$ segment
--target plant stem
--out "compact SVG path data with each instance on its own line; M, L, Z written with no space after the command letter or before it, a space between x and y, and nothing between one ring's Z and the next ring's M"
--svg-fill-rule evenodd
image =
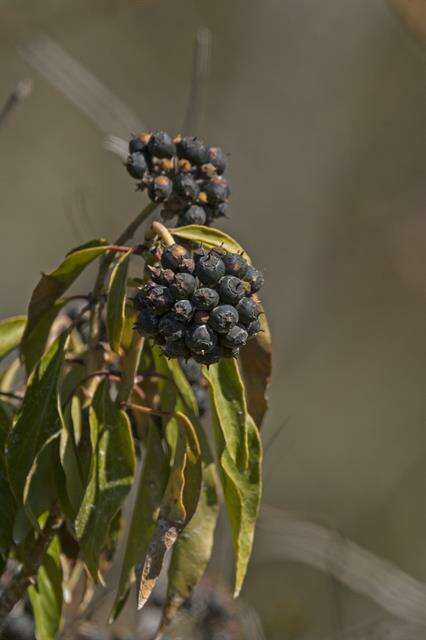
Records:
M7 616L23 596L27 589L34 580L41 565L44 559L45 554L52 540L56 530L62 522L62 517L60 513L58 505L54 505L46 521L44 527L27 556L27 560L15 573L9 583L0 593L0 631L4 626Z
M154 235L159 235L163 241L166 246L170 246L176 243L172 235L164 225L157 221L154 221L151 226L151 228L146 237L150 238Z

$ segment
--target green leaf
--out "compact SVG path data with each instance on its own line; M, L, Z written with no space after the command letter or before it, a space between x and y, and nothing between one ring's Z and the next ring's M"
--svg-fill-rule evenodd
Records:
M7 554L12 542L12 538L13 526L16 509L15 501L8 481L4 451L7 435L11 425L11 419L9 411L5 403L0 401L0 553Z
M250 414L260 429L266 412L268 407L267 396L267 392L271 377L271 372L272 364L271 357L272 353L271 336L266 316L263 313L259 318L261 326L261 332L251 339L241 351L240 358L240 365L246 389L248 409Z
M81 503L84 491L84 475L82 470L77 448L78 436L81 430L81 404L78 396L73 396L70 402L62 412L59 401L59 411L61 418L62 426L60 438L60 459L64 471L66 492L75 518Z
M262 453L261 444L257 427L245 408L245 402L241 395L241 387L244 392L236 363L230 359L223 359L217 364L211 366L205 375L209 380L212 409L212 414L217 454L224 496L233 539L235 559L235 582L234 591L235 597L239 594L246 572L251 553L261 494L261 471ZM241 455L241 441L244 437L247 444L248 458ZM245 429L240 428L242 416L245 421Z
M15 316L4 319L0 321L0 359L2 358L19 345L25 328L26 320L26 316Z
M25 396L22 405L7 441L6 458L10 483L18 502L22 503L24 489L28 475L38 454L51 436L59 432L61 426L57 401L59 376L64 359L64 351L68 333L64 331L55 341L47 352L42 358L29 379Z
M29 587L28 592L33 611L35 623L35 634L37 640L56 640L60 625L63 599L62 582L62 569L60 559L60 547L58 538L55 536L50 545L43 562L38 571L35 585Z
M59 299L44 313L29 332L26 331L23 339L21 343L21 353L23 357L26 370L28 374L32 371L44 352L51 328L58 314L67 303L67 299Z
M209 248L221 246L228 251L235 252L241 252L245 253L245 258L250 262L249 256L244 251L240 244L230 236L222 231L214 228L198 225L189 225L169 230L173 236L199 244L201 244Z
M171 360L167 362L171 374L196 430L200 443L202 459L202 486L199 501L194 516L179 537L173 548L169 574L167 597L161 628L165 628L169 623L183 603L189 596L204 574L213 549L214 535L218 514L218 501L216 472L214 462L205 433L196 415L198 407L191 388L177 361Z
M104 379L97 389L90 411L90 423L92 450L92 457L87 487L75 523L75 528L85 561L94 580L98 579L99 556L107 540L109 525L122 504L133 482L135 461L133 441L129 420L126 414L111 400L108 380Z
M130 250L118 259L112 271L109 286L107 306L107 326L110 345L113 351L119 354L121 340L125 321L125 309L126 291L127 275L130 256L133 250Z
M129 590L130 580L130 575L135 565L145 557L148 545L154 532L157 519L169 472L169 466L164 453L157 425L150 421L148 428L148 436L146 450L136 498L131 519L116 597L111 617L111 622L119 615L126 601Z
M108 251L107 242L103 239L92 241L75 249L67 255L61 264L53 271L47 274L43 274L32 294L28 309L28 319L23 338L24 345L29 336L42 317L63 294L91 262Z

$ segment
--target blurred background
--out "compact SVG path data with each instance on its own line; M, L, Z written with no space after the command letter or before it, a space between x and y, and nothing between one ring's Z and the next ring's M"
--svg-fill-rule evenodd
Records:
M273 332L274 368L270 409L264 430L266 449L264 502L252 564L242 598L242 619L254 621L239 637L275 640L426 639L426 456L425 392L426 248L426 0L249 0L184 0L0 0L0 104L5 104L20 79L32 79L32 93L13 108L0 126L1 267L0 271L1 317L23 313L40 271L52 269L71 246L101 235L112 239L145 203L116 157L104 150L106 133L128 138L134 127L180 132L190 91L195 37L200 26L210 29L212 44L210 72L203 96L203 112L195 133L230 153L231 208L222 228L238 238L267 276L263 297ZM229 542L223 534L210 575L225 589L231 572ZM138 620L131 617L116 632L149 638ZM67 55L90 75L77 75Z

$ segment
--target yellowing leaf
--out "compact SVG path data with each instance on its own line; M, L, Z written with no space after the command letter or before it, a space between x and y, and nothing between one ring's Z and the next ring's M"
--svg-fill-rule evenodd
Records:
M127 275L130 255L133 252L130 250L121 256L118 260L112 271L109 286L107 308L107 321L108 335L111 348L117 353L119 352L122 335L125 322L125 311L126 289Z
M15 316L0 320L0 359L2 358L19 345L25 328L26 320L26 316Z
M208 248L221 246L228 251L233 252L241 252L245 253L240 244L230 236L222 231L214 228L198 225L189 225L169 230L174 237L193 242L197 244L201 244ZM250 262L250 260L247 254L245 254L245 258Z

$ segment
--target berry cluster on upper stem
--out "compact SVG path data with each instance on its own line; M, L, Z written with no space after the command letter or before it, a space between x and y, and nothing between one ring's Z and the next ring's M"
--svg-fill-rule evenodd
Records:
M177 226L193 224L209 225L216 219L223 217L226 213L230 191L228 183L223 175L226 168L226 158L224 152L218 147L207 145L198 137L186 137L178 136L173 140L166 132L156 132L152 133L143 133L133 137L129 143L129 154L126 165L128 173L138 181L138 189L147 191L149 198L154 202L163 203L161 214L164 220L171 220L177 216Z
M237 357L241 348L261 330L259 319L261 309L256 295L264 281L262 273L247 262L242 254L225 251L221 246L208 250L201 246L191 252L182 245L174 244L162 250L159 262L147 267L150 275L149 280L138 290L134 299L135 308L139 313L135 328L142 335L149 338L162 347L165 355L170 358L193 358L197 363L209 365L219 361L220 357Z

